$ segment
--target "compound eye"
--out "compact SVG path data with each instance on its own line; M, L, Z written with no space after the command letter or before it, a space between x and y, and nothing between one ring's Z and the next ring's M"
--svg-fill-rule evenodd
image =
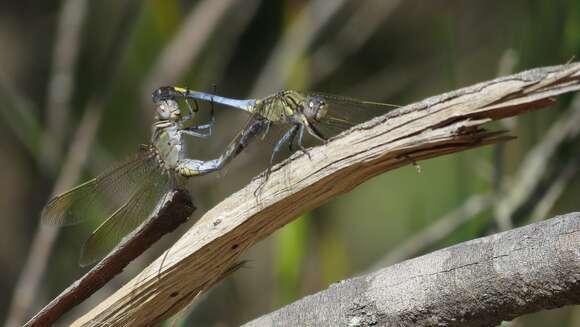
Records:
M322 119L326 116L327 110L326 104L324 101L320 101L318 104L318 108L316 116L316 119L320 121Z

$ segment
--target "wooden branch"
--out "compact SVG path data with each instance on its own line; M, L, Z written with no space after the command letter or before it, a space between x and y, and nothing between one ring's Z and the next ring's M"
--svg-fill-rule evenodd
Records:
M164 235L169 233L188 220L195 208L192 203L188 192L183 190L174 190L167 195L164 202L151 217L132 233L123 239L119 246L97 264L82 277L66 289L25 324L25 326L50 326L65 313L89 297L117 275L133 260L140 255Z
M580 63L538 69L486 82L438 96L399 109L355 127L331 140L326 144L310 150L311 160L301 153L296 153L289 159L275 166L268 182L257 199L253 193L261 182L260 177L209 211L169 250L165 260L158 259L118 291L75 322L74 326L101 324L111 326L136 326L151 325L165 319L181 309L202 292L210 287L237 263L241 254L248 248L307 211L338 195L349 191L369 178L412 162L502 141L510 138L502 133L486 131L479 126L495 119L516 115L551 104L554 96L580 89Z
M496 326L505 320L510 320L523 314L580 303L580 213L576 212L498 234L466 242L388 267L373 273L340 282L319 293L307 297L244 325L249 327L270 326L446 326Z

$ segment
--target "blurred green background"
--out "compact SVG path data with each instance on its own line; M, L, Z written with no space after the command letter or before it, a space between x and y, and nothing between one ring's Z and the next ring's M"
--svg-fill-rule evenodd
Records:
M562 64L578 56L580 48L580 0L449 1L391 0L345 1L261 1L255 0L155 1L39 1L23 0L0 2L0 216L0 320L6 320L15 290L31 286L18 284L37 232L40 211L52 193L92 177L148 142L153 114L150 92L161 85L179 85L231 97L260 97L284 87L318 91L404 105L433 95L503 75L535 67ZM494 124L493 128L508 129L519 138L502 146L492 146L421 162L421 172L410 165L380 176L304 215L249 251L246 265L181 316L179 325L228 326L240 324L344 279L449 245L579 209L579 130L564 130L560 124L579 114L573 96L564 96L550 108ZM85 271L77 266L79 248L97 222L63 229L50 253L50 241L40 247L48 252L36 258L39 288L34 290L30 310L12 307L16 315L27 315L38 310ZM223 172L190 181L198 216L244 185L267 166L271 146L256 142ZM215 157L244 124L245 115L226 109L218 111L216 128L210 141L191 142L191 156L198 159ZM100 301L138 272L186 230L186 226L162 240L103 289L58 323L64 324ZM580 326L580 308L576 306L520 317L512 326ZM548 150L535 147L551 140Z

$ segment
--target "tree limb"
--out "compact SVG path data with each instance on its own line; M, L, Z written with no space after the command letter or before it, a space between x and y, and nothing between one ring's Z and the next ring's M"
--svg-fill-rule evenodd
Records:
M399 109L355 127L336 137L326 144L310 150L311 160L303 153L296 153L289 159L275 166L268 182L257 198L252 194L262 181L263 175L210 210L169 250L166 258L159 258L118 291L75 322L75 326L89 325L128 326L152 325L165 319L185 306L239 262L239 258L248 248L307 211L317 207L331 198L349 191L371 177L416 161L503 141L510 138L500 132L488 132L480 126L495 119L516 115L552 104L554 96L578 90L580 86L580 63L537 69L493 80L431 98Z
M340 282L319 293L307 297L253 321L243 326L450 326L494 326L523 314L574 304L580 304L580 213L576 212L505 232L466 242L388 267L373 273Z
M126 236L117 247L84 275L55 298L24 325L26 327L51 325L65 313L85 300L121 272L132 261L140 255L163 236L171 232L186 221L191 215L195 209L187 191L176 189L168 193L161 204L151 217L147 220L133 232Z

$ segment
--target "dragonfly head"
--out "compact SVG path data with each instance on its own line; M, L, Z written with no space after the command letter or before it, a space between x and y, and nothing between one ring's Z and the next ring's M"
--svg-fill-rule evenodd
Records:
M170 86L164 86L155 90L152 94L152 99L154 103L157 103L168 99L172 99L179 96L183 95L179 92L178 88Z
M308 120L313 120L316 122L318 122L325 117L328 110L326 103L322 97L314 96L307 96L305 102L303 112Z
M171 99L167 99L156 102L156 117L158 120L162 120L179 121L181 118L181 114L180 110L179 105L175 100Z

